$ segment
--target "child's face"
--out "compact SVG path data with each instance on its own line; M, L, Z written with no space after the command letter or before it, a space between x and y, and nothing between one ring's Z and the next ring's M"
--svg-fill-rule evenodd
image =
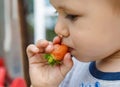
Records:
M64 37L62 42L72 48L71 53L73 55L79 60L84 61L90 61L102 59L114 53L119 50L120 46L120 17L119 17L113 13L112 9L108 3L107 0L50 0L52 5L55 7L59 14L58 16L58 20L55 28L55 32L59 35L63 35Z

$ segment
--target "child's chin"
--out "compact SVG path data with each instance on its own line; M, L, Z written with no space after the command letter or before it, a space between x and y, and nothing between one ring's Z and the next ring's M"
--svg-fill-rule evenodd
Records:
M79 60L82 62L92 62L89 60Z
M77 57L75 58L81 62L90 62L95 60L91 60L90 58L86 58L80 57L82 58L78 57L80 58Z

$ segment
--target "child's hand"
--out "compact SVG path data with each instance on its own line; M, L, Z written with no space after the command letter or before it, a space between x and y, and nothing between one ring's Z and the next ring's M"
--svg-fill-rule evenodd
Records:
M67 73L72 67L73 63L71 58L70 53L67 53L64 58L63 60L63 64L59 65L52 66L48 64L47 60L44 58L44 54L49 53L53 50L53 44L55 44L60 43L60 39L59 37L55 37L55 40L54 38L53 43L51 42L49 42L45 40L38 41L36 45L29 45L27 48L27 52L29 63L29 68L30 76L33 87L58 87L60 83L64 78Z

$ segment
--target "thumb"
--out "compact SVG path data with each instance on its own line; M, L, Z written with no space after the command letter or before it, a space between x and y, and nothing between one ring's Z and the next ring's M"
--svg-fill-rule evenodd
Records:
M64 58L63 60L63 64L61 66L61 73L64 75L66 75L71 69L73 65L73 61L71 56L70 53L67 53Z

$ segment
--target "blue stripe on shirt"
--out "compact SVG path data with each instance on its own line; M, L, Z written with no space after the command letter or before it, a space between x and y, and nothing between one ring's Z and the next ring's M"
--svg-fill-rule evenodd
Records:
M120 72L105 72L99 71L96 67L96 63L95 62L91 62L90 67L89 65L89 70L92 76L93 76L98 79L111 81L118 80L120 80Z

